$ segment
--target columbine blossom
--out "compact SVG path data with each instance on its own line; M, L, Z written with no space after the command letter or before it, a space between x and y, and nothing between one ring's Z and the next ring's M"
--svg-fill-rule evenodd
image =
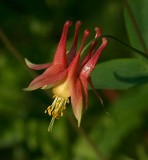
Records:
M52 104L48 107L46 111L52 118L50 125L48 130L51 131L55 119L57 119L63 116L63 112L66 108L66 104L69 103L69 98L71 98L73 112L75 116L78 121L78 126L80 126L81 118L83 111L87 109L88 99L88 82L96 93L96 91L93 86L90 75L94 69L101 53L107 44L107 39L103 37L102 39L102 43L99 48L96 48L97 41L101 34L101 30L99 28L95 28L96 32L95 39L91 42L89 51L86 55L83 60L79 60L83 51L86 39L90 33L88 29L84 30L84 35L79 49L77 52L77 46L79 30L81 24L80 20L76 22L74 38L73 40L72 47L68 53L66 49L66 45L68 30L71 25L71 21L67 21L64 25L62 34L61 38L54 56L53 62L44 64L34 64L25 59L27 66L32 69L37 70L46 69L41 75L35 78L25 90L29 91L39 89L37 88L47 89L52 88L53 96L54 100Z

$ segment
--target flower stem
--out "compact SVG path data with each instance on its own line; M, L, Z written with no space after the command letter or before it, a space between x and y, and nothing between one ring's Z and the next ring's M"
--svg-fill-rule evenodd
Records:
M133 47L121 40L111 35L102 35L104 36L115 40L119 42L132 50L141 55L147 59L148 59L148 55L145 53Z

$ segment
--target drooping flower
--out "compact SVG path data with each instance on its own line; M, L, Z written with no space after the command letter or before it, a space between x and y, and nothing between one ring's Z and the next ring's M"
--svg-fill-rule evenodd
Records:
M51 131L53 126L54 120L59 118L63 116L63 112L66 108L66 104L69 103L69 98L71 98L73 112L75 116L78 121L78 126L80 126L81 118L83 111L87 109L88 99L88 82L95 92L96 94L96 91L91 80L90 75L94 69L97 63L99 57L102 51L107 44L107 39L103 37L102 39L102 43L97 50L96 47L97 41L101 34L101 30L97 27L95 28L96 32L95 39L91 43L90 48L83 60L80 59L84 48L85 42L90 32L87 28L84 32L84 35L79 49L77 52L77 46L79 30L81 24L80 20L76 22L74 38L71 48L67 55L66 45L68 30L71 25L71 21L67 21L64 25L62 35L56 51L54 57L53 62L44 64L34 64L25 59L27 66L32 69L37 70L46 69L41 75L35 78L25 90L29 91L39 89L37 88L47 89L52 88L53 96L54 100L52 104L48 107L46 111L52 118L48 130Z

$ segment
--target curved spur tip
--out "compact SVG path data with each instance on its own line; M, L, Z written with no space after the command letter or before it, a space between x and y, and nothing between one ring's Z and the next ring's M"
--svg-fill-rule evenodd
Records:
M30 91L32 90L28 87L26 88L21 89L24 91Z
M24 58L25 62L28 67L32 65L32 63L26 58Z

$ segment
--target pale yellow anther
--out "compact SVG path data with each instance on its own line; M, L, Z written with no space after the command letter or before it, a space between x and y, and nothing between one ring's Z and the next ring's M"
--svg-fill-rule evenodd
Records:
M52 115L52 118L50 124L48 128L48 131L52 131L52 129L54 122L55 119L59 119L62 115L63 117L63 110L67 109L66 108L66 103L69 103L69 99L67 97L67 99L54 95L53 98L55 98L52 104L52 105L49 106L45 111L45 113L48 113L51 117Z

